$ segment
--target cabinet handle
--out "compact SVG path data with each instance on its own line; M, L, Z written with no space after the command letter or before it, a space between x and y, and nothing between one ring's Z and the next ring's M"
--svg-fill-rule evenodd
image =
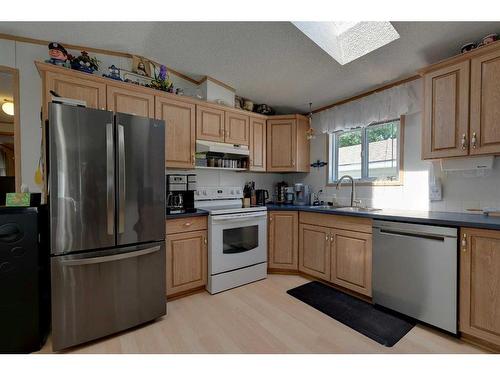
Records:
M465 132L462 136L461 142L462 150L466 150L467 146L467 141Z
M464 232L461 243L463 252L466 252L467 250L467 236Z
M476 149L477 143L477 137L476 132L473 132L471 143L472 143L472 148L475 149Z
M191 226L193 224L191 222L187 222L183 225L187 226Z
M208 244L207 237L204 237L203 241L206 246L207 242Z
M334 242L334 237L332 234L330 237L330 241L333 242Z
M271 215L269 218L269 221L272 221L273 219L273 217Z
M329 241L329 237L327 233L325 236L325 240L328 241Z

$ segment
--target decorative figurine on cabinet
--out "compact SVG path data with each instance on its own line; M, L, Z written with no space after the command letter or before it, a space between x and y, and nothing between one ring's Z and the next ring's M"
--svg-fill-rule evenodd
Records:
M67 51L60 43L56 42L52 42L48 44L49 54L49 59L44 61L47 63L68 68L70 68L70 64Z
M104 77L117 80L122 81L122 79L120 76L120 70L121 69L117 68L114 64L108 67L109 74L103 74Z
M93 72L98 70L100 61L95 57L90 57L86 51L81 51L81 55L71 60L71 65L72 69L78 70L84 72L92 74Z

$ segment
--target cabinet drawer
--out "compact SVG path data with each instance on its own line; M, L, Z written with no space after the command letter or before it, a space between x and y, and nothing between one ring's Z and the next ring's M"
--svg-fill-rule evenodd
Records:
M372 233L372 219L331 214L326 214L306 212L300 212L300 223L323 226L324 227L335 228L366 233Z
M191 231L206 230L207 228L207 217L189 217L187 218L171 219L166 221L166 235L177 233L182 233L187 231Z

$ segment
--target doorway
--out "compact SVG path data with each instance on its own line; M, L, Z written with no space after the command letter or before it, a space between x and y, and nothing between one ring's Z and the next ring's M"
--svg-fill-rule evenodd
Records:
M0 66L0 205L5 204L5 193L12 192L19 192L21 184L20 134L19 87L19 70L4 66Z

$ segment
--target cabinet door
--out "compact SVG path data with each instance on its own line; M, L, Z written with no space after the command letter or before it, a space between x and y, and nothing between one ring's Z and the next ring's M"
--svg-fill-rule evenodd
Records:
M195 231L176 234L168 235L166 239L166 266L167 270L166 275L166 279L167 296L198 288L206 285L207 279L207 231Z
M331 282L351 290L372 297L372 284L371 280L372 270L372 235L353 231L340 230L334 229L332 232L333 237L331 259Z
M195 165L195 105L162 97L156 97L155 107L156 117L165 121L166 133L165 145L166 149L166 168L183 168L192 169Z
M225 142L228 143L243 145L249 145L249 117L238 113L234 113L227 111L229 112L225 112L225 121L224 125L225 129Z
M50 89L52 90L62 97L86 101L87 107L97 109L106 110L106 84L95 82L89 79L84 79L68 75L50 72L46 72L45 97L47 101L44 105L45 118L47 118L47 104L51 99Z
M460 331L500 346L500 231L496 231L466 228L461 230L460 263L460 309L459 313Z
M196 108L196 139L203 140L219 142L224 142L224 122L225 118L224 111L205 106L197 105Z
M249 126L250 132L250 171L266 171L266 119L254 118L251 117Z
M284 120L268 120L267 125L267 170L271 172L279 172L294 171L296 163L296 120L282 119Z
M330 233L331 229L329 228L304 224L300 224L299 231L299 270L307 274L329 281L330 279Z
M500 50L488 54L471 59L471 109L470 132L471 136L470 149L470 155L489 154L496 154L500 153Z
M154 95L148 94L130 89L126 89L108 85L107 88L107 108L111 111L125 113L145 117L154 118Z
M268 268L273 269L281 269L298 270L298 212L282 211L273 211L269 213L269 221Z
M469 106L469 60L461 63L435 71L424 76L424 113L422 135L422 155L424 159L435 158L441 158L468 155L468 145L469 133L468 128Z

